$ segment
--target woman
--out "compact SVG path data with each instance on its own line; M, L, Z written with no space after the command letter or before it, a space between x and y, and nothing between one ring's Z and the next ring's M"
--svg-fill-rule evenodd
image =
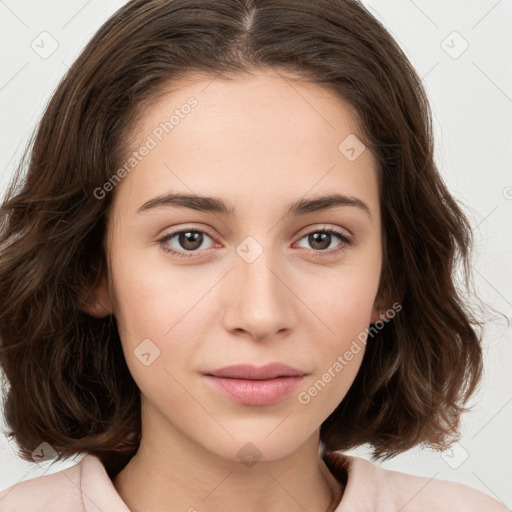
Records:
M35 136L25 181L13 186L1 209L0 300L1 363L9 382L4 416L26 460L86 455L74 468L14 485L0 494L0 510L138 511L243 509L251 511L506 510L498 501L465 485L392 472L341 451L369 443L376 459L392 457L422 443L444 450L456 437L460 415L482 376L482 358L478 323L465 306L452 278L457 256L469 275L471 227L444 184L434 163L429 105L419 77L387 31L359 2L344 0L299 1L267 0L139 0L126 3L93 37L55 92Z

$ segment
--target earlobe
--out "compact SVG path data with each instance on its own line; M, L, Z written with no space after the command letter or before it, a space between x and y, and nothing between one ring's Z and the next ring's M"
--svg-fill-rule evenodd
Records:
M384 311L386 311L386 308L382 302L382 301L377 299L374 303L372 310L370 321L371 324L375 324L377 321L382 320L381 316Z
M96 318L102 318L112 314L112 307L106 279L102 278L101 282L95 287L81 305L81 309L86 313Z
M380 311L376 310L372 310L372 314L370 319L370 323L373 324L374 324L380 319L379 314L380 316Z

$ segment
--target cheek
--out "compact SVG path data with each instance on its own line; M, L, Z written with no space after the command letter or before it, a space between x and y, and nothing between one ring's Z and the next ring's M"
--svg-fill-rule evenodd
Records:
M341 401L352 384L360 367L366 347L366 338L375 299L377 294L380 271L378 252L377 257L373 256L360 265L348 265L322 283L321 287L315 286L303 291L307 303L314 304L314 312L321 321L312 321L308 327L310 339L315 340L314 351L317 363L315 372L304 384L298 397L299 403L322 410L318 417L325 417L331 413ZM319 280L314 280L319 285Z
M194 276L192 268L173 268L165 263L150 265L139 264L144 260L135 253L131 254L126 250L123 258L118 258L112 274L116 304L115 314L127 365L140 390L148 397L156 392L158 400L158 390L165 389L173 396L179 396L179 385L172 379L173 374L179 381L183 381L183 375L195 368L199 345L209 333L207 323L214 313L208 291L218 279L214 276Z
M126 252L123 258L116 261L115 269L112 273L116 300L116 316L120 329L124 329L132 338L144 338L153 336L158 339L163 339L178 329L190 322L190 318L197 317L197 307L201 300L213 283L213 279L203 276L200 280L191 267L187 269L176 267L166 263L163 258L150 264L143 259L144 255L137 251Z
M352 274L351 279L341 280L327 290L330 292L317 296L319 316L328 325L320 330L318 321L309 326L309 338L315 341L311 356L316 360L315 372L306 379L298 392L297 400L304 408L304 413L310 415L311 419L320 423L332 413L343 399L351 386L360 368L366 347L366 335L376 290L374 285L361 286L361 280Z
M321 321L324 343L323 345L329 350L338 348L369 325L375 300L377 295L380 275L380 266L376 264L369 265L348 265L321 278L317 276L306 279L303 283L301 293L304 301L310 308L315 317Z

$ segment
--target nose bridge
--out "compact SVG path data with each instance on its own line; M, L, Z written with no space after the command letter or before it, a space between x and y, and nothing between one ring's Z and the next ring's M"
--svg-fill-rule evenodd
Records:
M257 338L262 338L292 327L294 319L292 299L293 295L284 283L288 280L283 273L284 266L280 264L279 257L272 248L265 248L252 237L247 237L236 249L233 272L231 274L231 280L225 320L227 329L241 329L248 332Z

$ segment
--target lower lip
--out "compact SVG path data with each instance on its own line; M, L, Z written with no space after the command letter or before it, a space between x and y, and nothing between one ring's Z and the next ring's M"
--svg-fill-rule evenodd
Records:
M206 375L207 381L218 391L225 396L232 399L237 402L248 405L270 405L278 402L290 394L298 385L304 376L286 376L265 380L255 380L227 378Z

